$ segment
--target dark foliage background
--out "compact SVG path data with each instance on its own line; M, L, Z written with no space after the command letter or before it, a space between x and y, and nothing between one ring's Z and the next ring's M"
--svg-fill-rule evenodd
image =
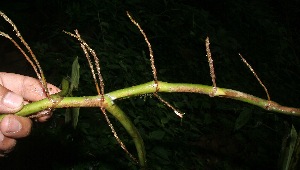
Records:
M272 100L285 105L299 107L299 79L300 69L299 52L300 46L298 18L300 2L296 0L285 1L257 0L250 1L234 0L223 1L215 0L156 0L148 1L130 0L126 1L108 0L99 1L95 0L54 0L50 1L33 0L29 1L8 1L0 3L0 9L14 21L25 38L36 53L46 74L48 81L59 86L62 77L70 75L72 61L78 55L81 66L81 77L80 88L76 95L96 95L88 65L77 42L61 31L72 31L77 28L82 36L96 51L100 58L106 86L106 92L150 81L152 77L146 43L139 32L127 17L125 11L129 11L140 24L148 36L154 51L160 81L211 84L204 43L206 36L210 38L218 86L243 91L266 99L265 93L250 71L240 60L238 53L242 54L252 66L268 88ZM298 128L300 122L298 118L272 113L240 102L194 94L162 94L163 97L186 114L182 121L169 109L150 96L142 96L117 102L136 125L145 141L150 169L277 169L283 139L288 133L292 123ZM45 124L35 123L29 138L19 140L16 149L6 158L0 160L0 169L139 169L128 158L116 142L99 109L81 109L78 126L75 130L69 125L64 123L64 110L55 111L52 119ZM18 51L8 41L2 38L0 50L1 54L1 71L13 72L35 76ZM134 145L122 127L112 118L113 123L122 139L133 153L135 153ZM235 130L236 120L241 113L246 113L251 117L242 128ZM14 35L9 26L1 20L0 29Z

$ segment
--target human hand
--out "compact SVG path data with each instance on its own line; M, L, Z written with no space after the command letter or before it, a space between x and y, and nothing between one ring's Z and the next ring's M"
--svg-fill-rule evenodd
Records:
M39 80L29 77L17 74L10 73L0 72L0 114L14 113L22 109L23 105L33 101L37 101L42 99L46 97L46 96ZM6 156L4 155L10 152L16 144L16 139L28 136L31 130L31 125L32 123L30 119L25 117L16 116L12 114L9 114L2 119L0 123L0 157ZM50 94L56 93L60 91L58 88L48 83L48 89ZM47 120L51 115L45 115L46 116L39 117L38 120L42 122Z

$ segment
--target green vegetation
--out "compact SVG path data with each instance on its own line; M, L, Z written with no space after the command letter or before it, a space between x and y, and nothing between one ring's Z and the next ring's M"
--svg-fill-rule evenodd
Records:
M67 72L71 77L72 61L78 56L81 71L78 91L73 92L73 96L92 96L97 94L87 63L78 43L61 32L78 29L81 35L97 53L100 59L106 93L152 81L152 76L147 47L142 36L126 15L127 9L136 18L148 36L153 48L159 80L166 82L203 84L212 85L205 50L205 37L210 37L212 55L214 60L217 86L237 90L265 98L265 93L250 71L240 60L238 52L242 53L268 88L272 100L285 105L299 107L299 91L297 82L299 82L299 61L297 57L299 37L296 33L297 25L293 25L296 20L296 1L292 1L288 4L280 4L256 1L251 3L239 1L216 2L206 1L199 3L192 1L150 1L143 2L132 0L126 2L120 1L72 1L56 0L47 2L36 0L30 4L24 2L3 4L0 9L6 13L16 24L37 55L48 81L58 85ZM134 123L145 142L149 169L274 169L280 165L280 152L285 150L287 142L282 144L291 132L295 137L295 132L291 130L292 124L299 130L299 118L273 113L248 104L227 99L211 98L205 95L180 93L160 94L174 106L186 114L182 120L175 115L172 110L168 108L151 95L140 95L136 97L115 101ZM44 124L36 123L31 136L20 141L15 151L6 160L0 160L3 169L72 169L138 169L139 167L129 160L116 141L99 109L81 108L77 128L73 129L72 125L64 123L65 110L55 110L52 120ZM134 143L120 123L111 117L112 123L131 153L135 154ZM289 13L279 13L288 9ZM10 165L12 161L19 164Z

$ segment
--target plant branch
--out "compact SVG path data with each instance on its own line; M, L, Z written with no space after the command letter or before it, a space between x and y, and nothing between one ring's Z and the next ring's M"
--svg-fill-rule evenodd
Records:
M144 144L142 139L136 128L130 120L122 110L118 106L114 104L114 100L136 96L153 93L157 93L157 84L159 87L159 92L173 93L177 92L196 93L210 95L211 93L212 86L197 84L175 83L169 83L160 81L156 82L152 81L147 83L122 89L111 92L104 95L105 100L104 101L100 95L95 96L75 97L63 97L59 94L51 95L51 99L57 99L62 100L54 106L56 108L83 107L98 107L106 109L109 112L119 121L130 135L134 142L138 153L139 163L141 167L146 167L146 160ZM275 102L256 97L252 95L237 91L229 89L223 88L217 88L216 93L215 91L214 96L225 97L255 105L264 109L275 112L296 116L300 116L300 109L290 107L282 106ZM23 109L16 113L15 114L19 116L29 116L37 112L48 109L53 109L53 103L52 101L47 98L24 106ZM0 122L2 119L6 115L0 115Z
M236 100L248 103L262 108L271 111L284 114L296 116L300 116L300 109L291 107L283 106L273 101L269 101L255 96L238 91L224 88L218 88L214 96L230 98ZM118 90L105 94L105 102L103 103L103 107L107 107L109 101L113 101L118 99L125 98L147 94L154 93L156 89L155 83L152 81L147 83ZM175 83L171 83L158 81L159 88L159 92L173 93L177 92L196 93L209 95L211 92L212 86L205 85L199 84ZM87 96L83 97L64 97L61 102L56 105L55 108L83 107L100 107L101 96ZM28 116L35 113L52 107L53 103L47 99L44 99L24 106L23 109L14 114L21 116ZM59 95L52 95L51 98L60 97ZM0 120L2 119L3 115L1 115Z
M106 107L106 110L114 116L123 126L132 138L136 147L137 152L139 161L135 160L135 159L129 152L127 153L131 158L132 159L139 163L141 167L146 167L146 153L144 143L142 138L139 133L137 129L131 121L121 109L115 104L110 100L110 101ZM107 102L106 98L105 101Z

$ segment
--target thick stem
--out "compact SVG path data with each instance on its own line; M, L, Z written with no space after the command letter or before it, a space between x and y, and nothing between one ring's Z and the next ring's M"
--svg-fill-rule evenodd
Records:
M196 93L210 95L214 87L205 85L197 84L171 83L157 81L158 87L157 89L156 83L152 81L147 83L111 92L105 95L105 100L102 107L111 113L123 126L131 136L135 144L138 154L139 162L142 168L146 166L146 160L144 144L142 138L133 124L123 111L120 108L113 104L113 101L118 99L131 97L146 94L157 92L165 92L172 93L179 92ZM14 114L21 116L28 116L37 112L47 109L61 108L76 107L100 107L101 102L101 96L70 97L61 97L61 94L57 94L51 96L52 101L47 98L27 105L23 107L23 109ZM300 116L300 109L290 107L282 106L272 101L267 100L256 97L248 94L233 90L229 89L221 88L217 88L217 91L215 91L214 96L224 97L233 99L252 104L267 110L280 113L297 116ZM2 119L6 115L0 115L0 122ZM57 103L53 103L53 101L57 101Z
M28 116L35 113L46 109L50 109L54 106L57 108L80 107L100 107L100 96L87 96L83 97L64 97L59 103L54 105L51 101L47 99L41 100L27 105L23 107L23 109L14 114L21 116ZM300 109L290 107L282 106L275 102L263 99L241 92L229 89L222 88L218 88L215 94L215 96L230 98L236 100L248 103L262 108L270 111L296 116L300 116ZM172 93L179 92L196 93L209 95L214 87L210 86L197 84L173 83L170 83L158 81L159 92L165 92ZM152 81L147 83L118 90L105 94L109 98L113 101L114 100L152 93L156 91L155 83ZM103 105L108 105L105 101ZM2 120L3 115L1 115L0 120Z

